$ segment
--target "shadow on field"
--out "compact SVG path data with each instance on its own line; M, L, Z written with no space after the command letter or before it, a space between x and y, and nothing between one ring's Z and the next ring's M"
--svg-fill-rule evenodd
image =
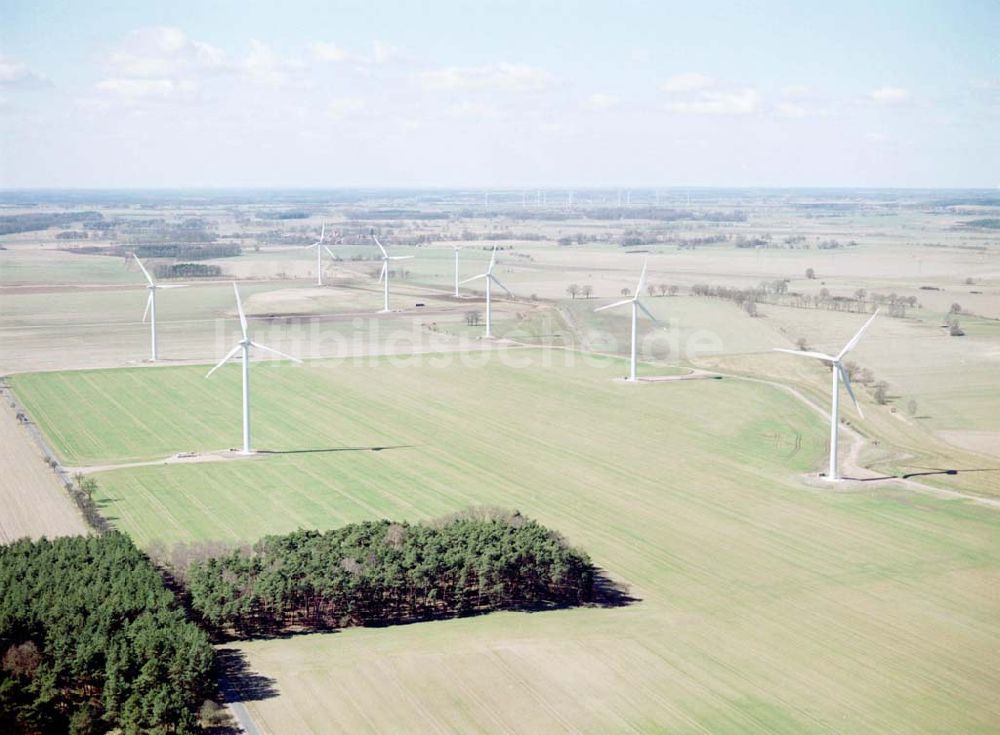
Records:
M276 455L293 454L316 453L350 452L357 451L368 451L377 452L385 450L409 448L415 447L417 445L388 445L386 446L341 447L329 448L301 449L283 450L271 450L263 449L257 450L257 454L271 454Z
M641 598L633 597L630 593L628 586L611 579L601 569L594 569L593 599L592 604L599 607L622 607L642 601Z
M222 648L217 650L217 664L220 675L220 687L228 702L244 702L264 700L278 696L278 691L275 685L277 680L252 671L249 667L245 654L241 650L230 648Z
M922 468L918 468L926 471L909 473L901 475L902 479L909 479L917 477L940 475L958 475L962 473L985 472L1000 472L1000 468L983 468L961 469Z

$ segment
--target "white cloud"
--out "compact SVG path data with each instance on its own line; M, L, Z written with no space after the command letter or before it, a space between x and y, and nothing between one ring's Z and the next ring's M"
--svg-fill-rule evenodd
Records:
M749 88L733 90L704 90L691 97L668 103L667 109L674 112L684 114L723 115L740 115L754 113L759 107L759 96L755 89Z
M372 61L377 64L386 64L398 59L400 55L399 49L390 45L383 41L377 39L372 42Z
M548 86L552 79L549 73L539 68L521 64L500 63L475 67L462 67L452 66L422 72L419 77L421 85L427 90L440 91L500 91L517 92L538 91Z
M150 79L111 78L99 82L96 86L98 91L107 95L130 101L143 100L192 100L197 97L200 90L198 84L191 80Z
M803 85L790 85L782 88L781 91L782 96L789 98L802 98L810 95L812 91L810 87Z
M896 87L890 87L886 86L873 90L869 95L870 100L877 104L888 105L902 104L910 100L911 95L909 91L905 89Z
M349 52L332 42L317 42L309 44L309 49L314 59L318 61L327 62L340 62L345 61L351 58Z
M782 102L775 107L775 111L780 117L795 118L803 118L810 114L809 110L803 106L792 102Z
M366 104L363 99L355 97L343 97L331 100L327 107L327 112L330 117L340 120L346 117L360 113L366 108Z
M50 84L50 82L45 76L31 70L25 64L8 57L0 55L0 85L7 86L40 86Z
M464 100L464 101L449 105L445 109L445 113L451 116L458 117L466 117L485 118L494 116L497 110L493 106L480 101Z
M156 79L184 75L202 75L232 70L234 65L222 50L210 44L190 39L180 28L157 26L139 29L130 33L120 47L110 54L108 61L115 77L146 78Z
M250 40L251 51L244 61L241 68L249 77L257 81L272 85L281 85L290 81L291 76L304 70L305 66L301 61L285 58L276 53L267 43L254 39Z
M670 77L661 85L660 89L665 92L670 93L688 92L702 90L706 89L715 85L715 80L708 76L698 73L691 73L678 74Z
M597 109L609 109L617 106L620 102L620 98L614 95L599 93L595 93L590 96L587 101L588 108Z

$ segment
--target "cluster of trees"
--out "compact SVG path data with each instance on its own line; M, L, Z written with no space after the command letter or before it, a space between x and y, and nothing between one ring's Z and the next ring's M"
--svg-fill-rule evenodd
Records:
M201 263L177 263L173 264L162 264L154 266L154 272L157 277L166 279L179 278L217 277L222 275L222 269L220 266Z
M192 261L228 257L235 257L242 254L242 248L237 244L225 243L203 244L169 243L144 243L126 247L118 247L113 249L114 254L127 257L132 251L141 258L168 258Z
M756 316L756 304L766 303L804 308L813 308L856 313L870 313L874 306L884 306L889 316L901 318L906 317L906 309L918 306L919 302L914 295L902 296L895 293L888 294L870 293L864 289L858 289L848 296L834 295L826 288L822 288L815 294L789 292L787 279L778 279L771 281L762 281L757 287L739 288L706 284L696 284L691 287L691 295L723 299L731 301L752 315ZM815 277L809 275L811 269L807 269L807 277Z
M87 231L81 230L66 230L56 234L56 240L75 240L88 239L89 235Z
M295 627L326 629L356 625L380 625L530 606L558 606L579 604L593 599L594 567L586 554L570 548L558 534L520 515L492 511L464 514L433 524L413 524L384 521L359 523L326 532L306 531L266 537L249 550L236 550L227 555L192 563L186 574L192 606L211 626L243 636L277 633Z
M307 219L311 213L301 210L289 210L267 211L257 211L255 214L258 219L269 220L284 220Z
M197 709L214 691L214 651L205 633L187 619L155 569L123 533L35 541L21 540L0 549L0 731L14 733L58 732L95 733L117 728L125 734L198 732Z
M102 215L97 211L84 211L83 212L33 213L0 216L0 235L14 234L23 232L42 231L56 226L63 227L69 226L76 222L90 222L102 220Z

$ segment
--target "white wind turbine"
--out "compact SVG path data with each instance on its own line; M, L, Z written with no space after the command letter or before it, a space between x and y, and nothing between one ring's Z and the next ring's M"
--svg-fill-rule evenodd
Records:
M594 309L597 312L628 304L631 305L631 353L629 382L637 382L637 313L640 308L654 323L659 323L649 310L639 301L639 297L645 285L647 265L647 261L644 261L638 284L632 297Z
M384 306L382 312L389 312L389 279L390 275L389 266L390 261L394 261L411 259L415 256L389 256L385 249L372 231L371 235L374 241L379 248L382 254L382 268L380 273L379 280L384 286Z
M486 337L491 339L492 335L491 283L494 283L508 293L513 299L513 295L509 289L496 278L493 272L496 264L496 246L494 244L488 269L483 273L464 280L459 283L463 284L480 279L485 279L486 287Z
M843 366L842 361L846 354L856 346L862 335L871 324L879 313L877 308L872 315L836 356L814 351L793 350L780 348L773 348L777 351L805 357L815 358L831 364L832 370L832 401L829 469L827 479L833 481L839 480L838 463L839 403L839 383L842 381L862 419L863 413L853 392L847 370Z
M460 295L459 290L459 258L460 246L455 245L453 246L454 254L454 295L457 299Z
M143 322L145 322L148 315L150 317L151 333L151 361L156 361L158 357L156 329L156 299L155 295L156 291L162 289L183 288L186 284L169 284L163 285L157 284L145 268L136 254L132 252L132 255L142 271L148 283L147 285L148 295L146 306L143 316Z
M233 285L239 316L242 334L242 338L234 348L217 364L207 373L206 378L211 375L239 352L242 352L242 397L243 419L243 454L251 454L250 403L249 382L250 348L254 347L301 364L299 359L253 341L248 334L247 323L235 281Z
M318 241L304 248L315 248L316 252L317 280L317 286L323 286L322 276L323 272L322 261L322 250L326 249L327 253L335 260L340 260L324 242L325 236L325 223L321 230L321 235Z

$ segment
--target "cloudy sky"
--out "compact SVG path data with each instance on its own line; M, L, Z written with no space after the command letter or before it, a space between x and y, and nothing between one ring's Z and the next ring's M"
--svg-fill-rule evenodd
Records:
M152 2L111 0L0 0L0 187L38 187L645 186L847 186L1000 187L1000 2L955 0L740 2L489 0L231 2L222 0Z

